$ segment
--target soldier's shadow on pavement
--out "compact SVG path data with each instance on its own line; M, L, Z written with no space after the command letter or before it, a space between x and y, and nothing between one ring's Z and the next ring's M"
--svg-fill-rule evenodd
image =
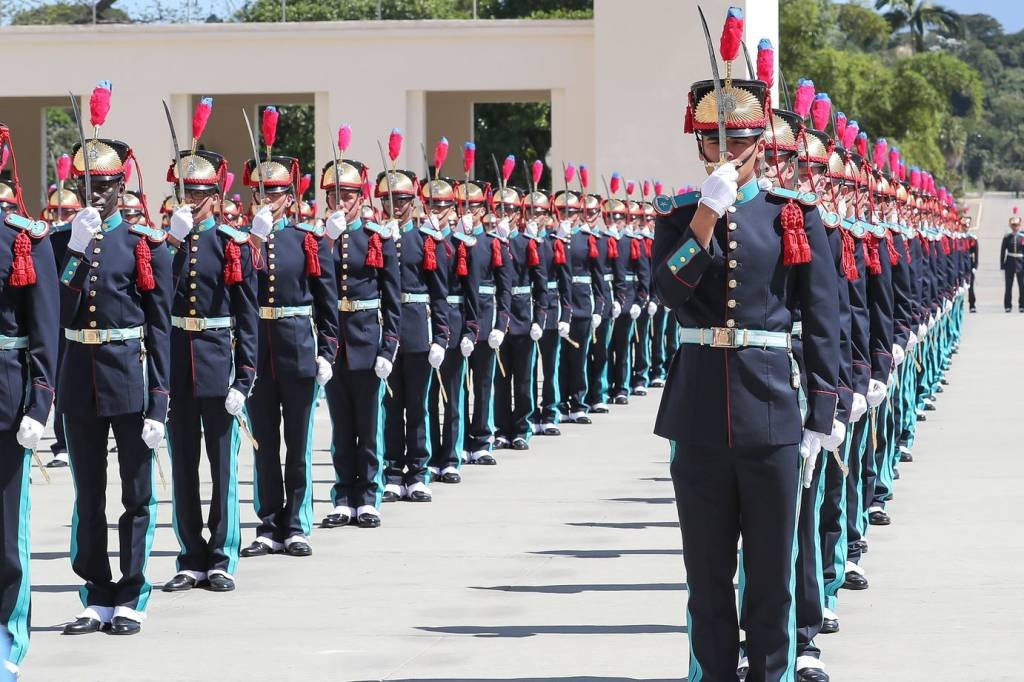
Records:
M628 635L637 634L687 634L686 626L658 624L600 625L576 625L497 626L457 626L417 627L418 630L440 634L463 635L485 638L522 638L540 635L597 635L620 634Z
M669 549L602 549L594 550L582 549L550 550L531 552L529 554L548 556L558 556L585 559L619 558L625 556L674 556L683 554L681 548L671 548Z
M611 502L626 502L652 504L675 504L675 497L656 497L652 498L638 497L623 497L621 498L612 498L605 500Z
M47 585L33 584L31 587L31 591L37 593L68 593L77 592L82 589L82 584L66 585Z
M70 551L62 551L60 552L54 551L52 552L32 552L31 559L35 561L54 560L70 560ZM177 557L179 553L177 551L165 550L152 550L149 554L150 557ZM112 552L108 554L112 558L120 557L118 552Z
M429 682L467 682L687 682L688 678L642 678L595 676L574 676L570 677L530 677L508 678L422 678L394 679L389 682Z
M688 586L684 583L642 583L638 584L624 583L617 584L584 584L540 585L482 586L471 586L470 589L522 593L557 594L578 594L586 592L629 592L686 591Z
M679 521L653 521L650 522L571 522L565 525L575 527L603 528L608 529L623 529L640 530L650 528L679 528Z

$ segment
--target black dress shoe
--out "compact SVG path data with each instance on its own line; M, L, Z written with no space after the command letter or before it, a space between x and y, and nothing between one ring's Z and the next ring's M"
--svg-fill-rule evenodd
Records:
M589 410L596 414L604 414L609 413L609 409L605 406L596 406L598 407L593 407Z
M545 436L561 436L561 431L556 427L552 426L548 426L543 429L540 433Z
M927 421L927 417L926 415L922 413L918 413L917 416L917 421L919 422L923 422Z
M109 632L112 635L125 636L138 634L141 630L141 623L126 617L120 616L115 616L112 620Z
M408 494L407 500L411 502L426 503L432 502L432 496L431 494L421 490L417 490Z
M357 523L360 528L378 528L381 524L381 520L378 515L365 513L359 515L357 519Z
M1005 310L1006 313L1010 313L1012 312L1012 308L1008 307L1006 307Z
M856 542L861 554L866 554L869 550L869 545L866 539L862 538Z
M165 583L162 589L166 592L173 592L190 590L195 587L197 583L196 579L186 574L177 574L172 579Z
M401 500L401 496L393 491L384 491L382 498L382 503L390 503L397 502Z
M334 528L346 526L350 523L351 519L348 515L339 513L333 513L328 515L322 520L321 525L322 528Z
M832 634L838 632L840 628L840 624L838 619L824 618L820 632L822 634Z
M887 513L883 510L877 510L869 513L869 521L870 525L881 526L886 526L891 524L891 519Z
M893 468L893 480L900 480L901 476L900 472L897 468Z
M312 550L310 545L303 541L296 541L288 544L285 550L285 553L294 557L306 557L312 555Z
M651 388L663 388L665 384L664 379L657 378L651 381Z
M250 545L240 550L240 555L243 557L256 557L274 553L272 549L264 543L256 541L253 541Z
M943 379L940 379L940 384L944 386L945 386L949 385L949 381L945 378L941 378Z
M868 580L864 576L852 571L850 571L845 573L845 579L843 585L843 589L858 591L868 589Z
M592 424L592 419L585 415L580 415L574 419L574 424Z
M901 451L899 461L902 463L910 463L914 461L912 453L908 451Z
M481 465L491 466L497 464L496 459L492 455L488 454L483 454L475 460L474 464Z
M828 674L824 670L813 668L805 668L797 671L797 682L829 682L830 679Z
M506 449L510 447L510 442L507 438L499 436L495 440L493 445L494 449Z
M612 400L613 404L620 405L627 405L629 401L627 396L623 395L617 395Z
M208 581L207 590L215 592L229 592L235 590L235 583L232 579L225 575L220 573L213 573L208 576Z
M99 620L87 617L79 617L72 622L65 625L63 630L63 634L68 635L79 635L95 633L101 630L103 625Z
M647 389L641 386L632 387L631 395L646 396L647 394Z
M461 483L461 475L456 472L449 472L441 475L438 479L441 483L450 484L457 484Z
M936 387L935 392L938 393L944 393L944 389L942 385L940 385Z
M516 437L512 442L511 446L513 450L523 451L529 449L529 445L525 439L521 437Z

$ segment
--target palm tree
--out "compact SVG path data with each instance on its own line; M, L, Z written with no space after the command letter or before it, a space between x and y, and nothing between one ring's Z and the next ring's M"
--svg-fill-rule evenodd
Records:
M927 32L933 30L948 37L961 38L965 35L959 13L934 4L929 0L876 0L875 6L876 10L888 8L884 15L894 33L906 28L910 31L915 52L924 51L924 39Z

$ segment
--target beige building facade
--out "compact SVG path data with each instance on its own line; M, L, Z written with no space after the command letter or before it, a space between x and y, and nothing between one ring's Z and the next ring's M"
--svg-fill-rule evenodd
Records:
M597 0L591 21L412 21L240 24L4 27L1 31L0 60L9 65L0 99L0 119L11 127L28 206L38 211L45 164L44 108L68 105L68 91L80 96L87 116L89 92L99 79L113 82L113 106L102 134L130 142L139 160L152 209L169 190L165 178L171 147L160 100L171 106L180 140L189 134L192 106L202 95L215 97L214 112L203 142L227 156L236 175L250 152L241 111L246 107L253 118L258 104L314 104L317 169L330 160L335 131L343 122L353 126L353 142L348 155L379 169L378 140L385 142L392 127L402 128L407 138L400 166L423 172L421 143L429 149L442 134L450 140L453 152L444 172L461 176L459 147L472 137L474 102L550 101L552 145L549 161L560 169L562 161L588 164L596 181L616 170L628 178L657 178L669 188L697 182L703 174L691 137L682 134L687 86L709 74L707 50L693 0ZM760 37L778 44L778 0L703 0L715 45L729 4L745 7L748 45L753 55ZM477 163L488 163L493 152L499 159L511 150L480 150ZM747 72L741 61L734 73L738 78Z

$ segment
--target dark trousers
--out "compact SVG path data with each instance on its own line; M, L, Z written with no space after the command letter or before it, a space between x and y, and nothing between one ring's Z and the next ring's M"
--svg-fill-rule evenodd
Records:
M55 410L53 428L54 428L55 440L51 447L51 451L53 455L67 452L66 438L64 427L64 414ZM61 332L58 341L58 354L57 367L62 367L63 357L67 341Z
M969 284L968 297L969 306L973 308L976 304L975 285L975 274L973 268L968 276L969 280ZM1019 288L1024 289L1024 286Z
M608 353L613 323L610 317L603 317L600 325L593 332L594 341L590 345L587 368L587 380L588 388L586 396L586 404L591 407L598 404L607 403L609 399L609 382Z
M562 342L556 329L544 330L542 337L538 342L541 366L541 379L539 409L535 412L534 421L541 424L555 424L559 422L561 416L559 405L562 400L559 379L560 361ZM572 339L577 343L581 343L582 339ZM567 342L565 345L571 347Z
M237 567L241 537L239 508L237 463L240 444L239 428L236 419L226 412L223 398L205 398L179 397L171 395L167 430L167 442L171 463L173 487L172 512L174 529L181 549L177 561L177 569L204 573L213 570L222 571L233 577ZM208 541L203 536L203 521L199 471L202 441L205 441L212 483L209 513L206 524L210 537Z
M650 353L651 341L650 337L651 319L647 312L646 306L643 306L642 312L635 322L635 333L631 341L632 355L632 364L630 381L629 385L633 388L640 387L648 387L650 378Z
M609 351L610 374L609 379L611 397L628 396L630 391L631 357L631 346L633 342L634 331L636 327L635 323L625 311L614 321Z
M256 534L280 543L293 536L308 537L312 529L312 443L314 410L319 388L313 378L278 381L268 376L261 376L255 383L253 392L247 403L247 413L252 433L259 446L254 452L254 507L260 522ZM285 448L284 473L282 477L281 436L282 422Z
M672 357L667 355L668 333L668 323L676 324L674 318L666 308L660 305L651 320L652 331L651 336L650 379L664 379L666 375L669 361Z
M144 418L141 413L111 417L68 416L64 422L75 489L75 498L71 535L71 552L72 568L86 583L80 594L83 605L107 607L124 606L141 612L145 611L152 589L144 574L155 530L157 502L152 479L154 451L147 447L141 437ZM107 437L111 430L115 439L124 511L119 520L119 563L122 576L116 583L112 579L107 542L106 492L107 476Z
M819 633L823 624L822 577L823 570L820 537L820 517L825 493L826 471L837 467L832 459L832 453L822 450L817 458L810 486L799 490L802 496L798 525L798 550L795 568L795 585L797 656L806 655L818 656L821 651L814 645L814 639Z
M687 614L690 649L689 680L726 681L735 679L739 648L739 629L733 580L737 567L737 539L743 537L744 623L749 670L748 682L791 680L796 660L790 657L794 634L790 623L793 600L791 588L796 550L796 512L799 481L798 445L734 448L675 444L671 470L681 531L684 541L684 555L689 597Z
M341 360L335 367L334 377L325 387L330 416L333 424L332 456L336 477L332 492L334 506L350 507L355 511L364 506L380 507L383 492L384 412L381 407L386 391L386 384L371 370L348 370Z
M1021 309L1024 309L1024 267L1008 266L1004 270L1005 281L1004 304L1005 308L1012 308L1012 292L1014 280L1016 280L1018 292L1018 304Z
M418 482L429 483L430 477L428 463L431 457L431 444L428 431L428 399L434 371L429 365L427 353L405 353L399 352L388 380L392 392L384 396L384 436L385 480L387 484L402 485L411 485Z
M448 401L442 405L438 382L431 383L429 409L430 415L432 450L430 465L441 470L448 467L461 468L465 436L464 404L466 400L467 392L466 384L468 364L458 348L447 350L441 368L441 379Z
M528 440L532 435L531 422L535 409L534 383L536 371L537 344L527 335L508 335L502 346L502 357L507 374L503 377L499 372L494 378L494 409L496 434L510 440L520 437Z
M865 499L870 507L875 506L884 508L886 500L891 492L886 482L885 469L887 465L887 455L889 448L889 442L893 435L892 430L892 401L887 398L877 408L877 416L875 426L876 445L869 465L865 465Z
M820 515L819 533L821 545L821 559L823 588L826 608L835 610L837 593L844 581L845 575L844 567L847 555L846 486L846 478L837 462L828 462L825 470L824 495ZM853 427L849 425L844 443L840 447L840 455L845 466L849 467L850 452L853 439Z
M493 385L496 368L495 351L485 342L477 343L468 361L473 394L472 404L464 409L469 418L465 442L466 451L472 452L492 450L495 427L493 419ZM504 352L501 360L507 373L508 367Z
M864 495L865 462L869 454L871 442L871 428L872 410L870 409L854 426L848 463L849 469L846 479L846 520L848 551L847 560L858 564L861 554L858 542L863 538L865 518L866 502Z
M6 660L19 666L27 651L30 626L30 556L29 527L30 503L29 490L30 452L17 443L15 430L0 432L0 494L2 498L3 523L0 527L0 546L4 550L0 560L0 618L9 640L10 649Z
M588 388L587 369L587 357L590 346L591 332L591 316L585 317L572 317L570 323L570 337L579 342L579 349L565 343L560 370L560 384L563 389L563 412L568 413L585 412L588 408L586 396Z

